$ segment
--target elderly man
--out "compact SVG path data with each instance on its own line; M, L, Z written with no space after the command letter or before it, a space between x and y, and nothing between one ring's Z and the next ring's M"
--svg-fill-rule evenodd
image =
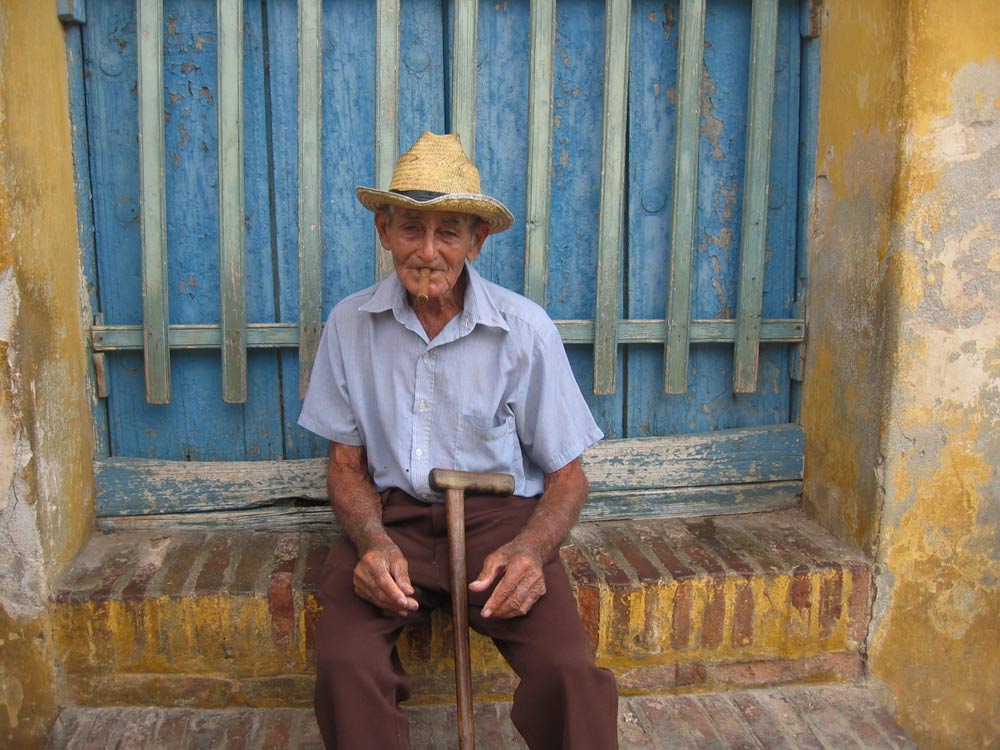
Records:
M491 637L520 678L511 718L532 750L609 750L617 747L617 691L612 673L597 667L557 550L577 518L589 490L579 455L602 437L573 378L558 331L542 309L523 297L482 279L471 266L489 234L510 228L514 218L502 203L481 193L479 172L464 153L457 137L425 133L397 163L389 191L358 188L358 199L372 212L382 246L392 254L395 275L338 303L324 329L299 424L329 440L329 498L345 534L330 551L320 582L323 610L317 630L316 715L327 747L351 750L409 749L408 722L398 703L409 696L408 682L395 649L400 630L450 602L444 501L428 485L430 468L510 473L516 478L514 497L466 496L467 559L470 572L479 571L469 585L469 622L476 630Z

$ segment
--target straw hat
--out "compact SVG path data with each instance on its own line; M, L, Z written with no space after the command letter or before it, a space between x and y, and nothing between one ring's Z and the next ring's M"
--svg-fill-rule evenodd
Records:
M367 209L374 211L387 205L424 210L446 211L473 214L487 222L491 233L503 232L513 224L513 214L500 201L482 194L479 171L464 152L458 134L438 135L425 131L411 148L398 159L388 191L361 187L356 188L357 198Z

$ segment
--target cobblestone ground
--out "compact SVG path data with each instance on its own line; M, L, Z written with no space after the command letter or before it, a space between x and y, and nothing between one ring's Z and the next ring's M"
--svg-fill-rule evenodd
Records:
M622 698L620 705L619 733L621 750L917 750L871 693L859 686L811 686L700 695ZM50 737L47 750L215 750L323 750L312 712L304 709L269 709L97 708L64 708ZM457 747L454 706L410 707L412 750L450 750ZM526 747L509 721L509 703L477 705L476 724L478 750L522 750Z

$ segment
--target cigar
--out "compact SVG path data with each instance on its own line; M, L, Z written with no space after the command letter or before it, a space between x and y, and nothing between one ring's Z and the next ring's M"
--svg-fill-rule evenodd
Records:
M417 296L417 304L426 304L429 300L429 283L432 269L425 267L420 270L420 283Z

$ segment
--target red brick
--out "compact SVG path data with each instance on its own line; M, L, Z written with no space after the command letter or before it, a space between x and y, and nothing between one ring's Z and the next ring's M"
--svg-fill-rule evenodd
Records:
M629 575L608 552L610 545L604 538L598 527L590 529L595 533L580 537L588 542L586 552L595 560L597 573L609 587L616 588L631 588L632 580Z
M91 592L87 598L93 601L106 600L111 598L121 579L127 582L136 563L138 554L136 548L131 545L125 548L118 549L111 555L103 561L103 574L99 583Z
M740 693L729 696L732 702L742 714L763 750L796 750L787 740L779 725L771 715L750 695L746 693Z
M844 720L861 741L863 748L879 748L888 745L886 738L869 717L871 707L868 701L858 702L857 698L869 695L855 693L849 694L837 689L830 689L821 691L821 699L828 713L832 713Z
M752 575L755 571L752 565L736 551L728 546L717 533L715 519L706 518L693 521L686 522L685 526L688 530L701 544L705 549L709 550L717 557L731 570L739 574Z
M162 566L166 552L171 542L167 536L149 541L145 556L141 559L135 568L129 581L122 591L122 598L127 601L137 601L145 598L147 588L153 578Z
M721 519L717 522L716 531L719 536L730 549L736 550L766 575L772 575L789 569L788 564L768 546L769 536L759 529L759 534L752 533L743 527L742 516L740 522L729 519Z
M287 750L290 746L290 740L292 732L292 714L286 710L269 710L261 712L261 719L257 729L256 735L260 738L254 746L260 750Z
M855 643L863 643L866 637L871 613L871 568L866 562L852 562L847 565L847 569L850 573L851 585L847 606L848 628L848 638Z
M694 571L682 561L680 557L670 544L666 536L662 533L662 529L658 529L642 524L636 524L633 528L639 539L653 551L657 558L675 580L689 580L695 576Z
M678 711L684 718L689 730L695 738L696 746L700 750L724 750L721 740L696 699L690 696L680 696L675 699L675 705Z
M687 581L678 583L673 604L671 639L671 645L674 649L679 651L687 649L691 642L692 628L693 584Z
M819 603L819 617L820 637L825 638L831 636L841 619L842 613L842 586L843 580L840 568L832 573L825 574L821 580Z
M234 538L229 535L215 535L207 541L208 547L195 586L195 592L202 594L222 591L225 580L225 575L231 561L236 543Z
M711 672L716 682L722 685L752 687L787 684L808 679L822 678L829 680L853 679L861 675L861 658L855 653L838 653L791 660L764 660L712 665Z
M726 602L724 580L714 579L707 586L707 600L703 616L701 646L711 649L718 649L723 643Z
M194 571L205 536L202 532L189 535L179 536L173 542L167 552L159 575L154 578L149 587L150 596L177 596L181 594Z
M295 607L294 594L292 586L298 553L298 536L293 534L286 534L281 536L275 550L272 570L268 584L268 604L271 617L272 633L276 644L284 646L288 643L295 624Z
M838 750L848 750L848 748L840 745L829 746L821 743L817 736L806 722L805 723L794 706L785 702L781 698L789 689L780 691L764 692L758 693L756 697L761 706L773 716L780 718L784 730L791 739L796 750L824 750L828 747L832 747Z
M716 578L723 578L726 574L725 568L709 551L705 549L691 533L685 529L675 542L685 554L689 558L705 572Z
M710 718L716 730L725 743L725 747L729 750L759 750L759 746L749 734L739 711L727 698L724 694L708 694L696 696L698 701L704 711Z
M258 711L246 710L248 711L233 712L233 719L228 725L225 737L225 750L247 750L250 746L250 741L257 723Z
M175 750L184 746L184 739L187 732L188 712L171 712L161 721L151 747L155 750Z
M206 711L194 714L189 722L189 735L190 739L188 745L189 750L217 750L223 746L226 736L227 722L234 712L210 712Z
M620 690L643 693L650 692L659 692L673 688L677 685L678 664L667 664L646 666L626 671L618 676L618 686Z
M802 566L795 569L789 595L792 606L796 609L801 610L808 609L811 605L811 582L808 569Z
M639 547L637 542L629 536L625 534L621 527L614 527L610 533L609 540L618 550L627 563L631 566L640 581L644 583L653 583L662 580L663 576L661 571L654 565L650 561Z
M301 554L305 560L301 585L301 590L306 593L311 593L319 590L321 575L332 541L325 535L308 533L302 535L302 542L303 548Z
M742 579L736 583L736 597L733 616L732 629L732 642L734 646L747 646L753 641L753 626L755 611L755 599L750 580Z
M249 536L239 555L230 589L232 594L256 594L262 592L262 586L266 587L276 546L279 538L277 534L256 532Z
M575 582L575 592L580 616L591 642L595 649L599 646L600 604L600 597L597 574L593 569L589 561L574 543L562 548L561 553L562 560L569 573L571 581Z
M658 699L641 699L636 702L649 723L653 732L654 746L666 748L686 748L697 747L695 737L676 701L676 698L662 698Z
M700 662L694 662L692 663L685 663L677 665L676 682L677 687L688 687L705 684L707 676L707 670L704 664Z

